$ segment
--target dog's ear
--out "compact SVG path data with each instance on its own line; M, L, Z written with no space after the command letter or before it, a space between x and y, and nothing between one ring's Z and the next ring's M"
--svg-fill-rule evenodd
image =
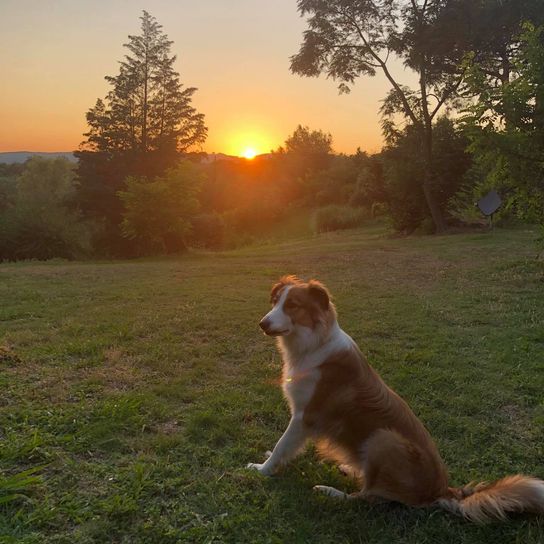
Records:
M270 303L274 303L277 295L281 289L285 288L285 284L280 280L279 282L274 285L273 286L270 295Z
M324 310L328 310L330 303L330 295L326 287L320 282L316 280L311 280L308 284L308 290L310 295L320 306Z
M280 278L279 282L273 285L270 295L270 302L273 303L277 295L281 289L288 285L293 285L302 281L299 278L293 275L287 275Z

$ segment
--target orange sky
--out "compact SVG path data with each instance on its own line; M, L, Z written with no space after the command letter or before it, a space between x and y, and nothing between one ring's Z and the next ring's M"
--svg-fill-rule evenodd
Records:
M209 133L204 151L241 154L249 147L260 153L279 147L299 123L331 133L335 151L350 153L359 148L377 152L382 142L377 111L388 87L382 76L360 79L350 95L338 95L336 83L325 78L307 79L289 73L289 56L297 52L305 25L296 10L296 0L200 0L158 0L143 2L136 0L0 0L0 151L65 151L77 148L85 130L85 112L109 90L103 76L117 74L117 61L122 58L127 35L139 32L141 10L146 9L156 18L174 44L172 50L178 55L177 68L185 85L199 87L192 103L205 115ZM404 81L410 83L412 74L405 74ZM396 65L395 72L402 75L402 66Z

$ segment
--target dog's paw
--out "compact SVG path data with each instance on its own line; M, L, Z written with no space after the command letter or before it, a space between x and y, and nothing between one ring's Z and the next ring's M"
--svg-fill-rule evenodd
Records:
M269 467L266 466L266 463L261 464L255 463L247 463L246 468L254 470L257 470L261 475L266 476L271 476L272 472L270 471Z
M271 450L267 450L265 453L265 455L266 459L270 458L272 456L272 452Z
M331 497L343 499L349 498L347 494L332 487L323 485L315 485L313 488L314 492L320 493Z

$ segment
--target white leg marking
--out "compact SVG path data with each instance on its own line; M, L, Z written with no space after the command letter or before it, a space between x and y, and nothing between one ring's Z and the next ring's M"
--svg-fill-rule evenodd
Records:
M254 469L266 476L270 476L274 474L281 465L286 463L295 456L306 442L307 436L301 417L297 417L291 419L286 430L265 462L261 464L255 463L249 463L246 467Z
M350 495L335 488L328 486L321 485L317 485L313 487L314 491L324 494L331 497L341 499L348 499L352 498Z

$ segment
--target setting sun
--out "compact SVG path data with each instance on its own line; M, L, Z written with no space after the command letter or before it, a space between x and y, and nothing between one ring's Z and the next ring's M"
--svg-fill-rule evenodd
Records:
M256 150L253 148L249 148L249 147L245 149L242 154L243 157L250 160L254 158L257 154Z

